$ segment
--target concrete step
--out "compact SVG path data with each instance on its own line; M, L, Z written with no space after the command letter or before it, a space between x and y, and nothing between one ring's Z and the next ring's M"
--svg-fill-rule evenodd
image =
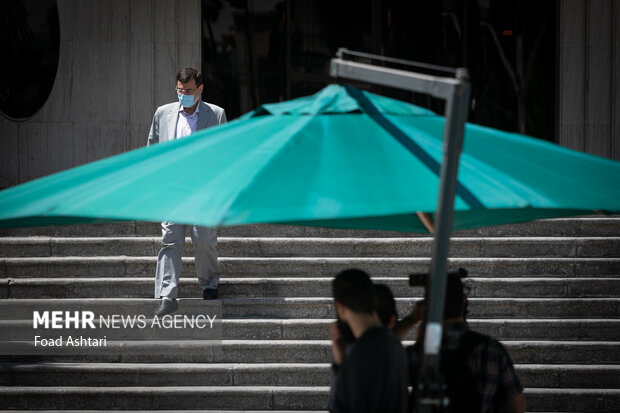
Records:
M81 354L22 356L0 356L0 362L77 362L88 363L92 362L171 363L289 363L293 360L297 363L328 363L331 359L331 344L329 340L222 340L222 352L195 351L204 345L195 342L171 341L154 343L122 342L107 342L107 348L100 349L99 353L90 355ZM538 340L534 341L502 341L515 364L543 364L599 365L620 364L619 341L549 341ZM128 354L122 350L127 348L130 343L137 354ZM407 346L413 342L404 342Z
M6 363L0 366L0 386L100 386L104 387L117 386L330 386L330 363L259 363L215 364L199 363L195 364L179 363L160 365L137 363ZM595 388L620 389L620 365L544 365L518 364L515 366L524 387L537 388Z
M267 410L232 410L228 409L206 410L200 409L202 410L190 410L194 413L329 413L324 410L277 410L273 409ZM25 410L0 410L5 413L25 413L29 412L34 413L57 413L59 410L31 410L27 409ZM107 412L110 410L95 410L91 409L85 410L64 410L63 408L62 413L100 413ZM187 413L186 409L181 410L157 410L158 413ZM141 413L145 410L124 410L126 409L118 410L113 411L120 413ZM574 413L572 412L545 412L548 413ZM531 412L529 409L527 412Z
M161 236L161 224L157 222L118 222L117 223L83 224L57 226L12 228L0 228L0 237L48 236L53 237L73 237L77 236L100 237L128 237ZM397 236L410 237L428 236L428 234L420 234L392 231L384 231L328 228L266 224L253 224L218 228L218 235L222 237L354 237L367 237L372 238L393 237Z
M362 269L374 276L406 276L412 273L424 273L429 270L430 258L332 258L325 257L299 258L280 257L276 258L250 258L228 257L219 259L220 274L225 277L332 277L340 271L351 267ZM0 277L9 278L48 277L120 277L151 276L155 273L156 257L138 257L112 256L110 257L52 257L0 258ZM449 263L450 269L461 267L468 269L471 276L516 277L549 276L574 277L599 277L620 275L620 258L450 258ZM195 273L194 257L184 257L183 262L183 275L193 277Z
M620 236L620 216L608 216L594 215L590 216L539 220L526 223L495 226L455 232L456 236L490 236L494 237L531 236ZM159 223L151 222L120 222L114 223L73 225L42 227L14 228L6 228L0 229L0 236L31 236L35 235L54 236L90 236L94 237L123 236L161 236L161 227ZM383 237L406 236L421 236L418 234L402 233L390 231L376 231L337 229L280 225L243 225L232 227L225 227L218 230L220 236L255 236L278 237Z
M620 389L620 365L541 365L517 364L515 366L522 384L524 387L533 388L585 388L616 389Z
M615 412L620 404L620 391L615 389L550 389L537 389L525 388L524 393L526 396L527 406L527 410L531 412L555 412L559 411L566 412Z
M328 363L269 363L263 364L249 363L227 364L180 364L153 365L137 363L56 363L33 364L9 363L0 366L0 385L7 386L329 386L330 376Z
M608 298L575 299L519 298L471 298L468 309L470 317L479 318L620 318L620 299ZM309 298L250 299L245 298L223 300L225 317L235 318L247 316L252 317L297 318L331 318L336 312L331 298ZM410 311L416 299L408 298L396 298L398 312L404 314Z
M471 298L468 310L470 318L535 319L565 318L580 319L620 318L620 298ZM303 318L333 318L335 314L333 299L318 297L262 297L258 298L221 298L224 318L271 318L280 319ZM77 299L8 299L0 300L0 312L19 320L32 320L32 309L51 308L62 311L89 310L98 315L116 315L121 307L126 315L144 314L145 309L157 307L158 301L154 299L89 298ZM191 311L200 311L200 307L204 301L200 299L180 299L178 314L192 314ZM409 313L417 298L396 298L397 308L400 314Z
M315 238L219 237L218 242L218 254L222 257L403 257L427 257L431 255L432 238ZM452 257L620 257L620 237L515 237L511 238L491 237L470 237L468 238L452 238L450 250ZM161 237L99 237L95 238L77 237L66 238L52 237L0 237L0 257L96 256L157 256L161 246ZM195 252L189 236L185 242L186 256L193 256Z
M472 329L489 335L501 340L549 340L572 341L587 340L620 341L620 319L588 319L584 320L574 319L564 320L544 319L540 320L534 319L468 319ZM222 322L222 338L229 340L303 340L328 339L329 325L334 319L225 319ZM33 341L32 319L22 321L0 321L0 329L3 333L3 340L18 340ZM156 335L149 334L154 338L182 339L202 339L202 332L188 329L188 331L158 331ZM135 329L122 332L125 339L142 340L150 336L144 330ZM95 321L98 336L118 337L119 331L111 331L105 326ZM85 333L82 329L69 328L61 330L63 335L77 337ZM407 338L412 340L417 336L415 327L409 333Z
M620 319L471 319L467 320L472 329L502 340L544 340L577 341L581 340L592 341L620 341ZM226 340L328 340L329 326L334 319L249 319L222 319L222 337ZM0 321L0 329L11 328L10 333L5 333L4 340L15 339L32 340L32 319L21 321ZM83 330L73 329L63 329L63 334L77 336L84 334ZM137 332L133 337L126 332L124 336L130 338L143 338L145 334ZM412 340L417 336L415 327L406 338ZM173 332L174 338L180 338L180 333Z
M327 405L328 387L299 387L245 386L234 387L222 386L200 386L184 387L172 386L170 387L137 387L133 388L119 387L98 388L94 387L18 387L0 388L0 405L10 409L102 409L137 408L152 411L162 409L193 409L207 405L210 409L225 409L233 407L239 409L323 409Z
M187 387L171 386L169 387L111 387L102 388L90 387L10 387L0 388L0 405L7 409L110 409L137 408L148 410L171 409L193 409L199 406L208 406L212 409L226 409L234 405L238 409L324 409L327 403L329 388L325 386L315 387L231 386L195 386ZM575 411L590 412L611 411L620 404L620 389L547 389L525 388L529 411Z
M193 413L330 413L325 410L309 410L305 409L301 410L243 410L218 409L214 410L192 410ZM59 410L0 410L4 413L57 413ZM89 409L87 410L62 410L63 413L98 413L107 412L110 410L95 410ZM186 413L188 410L158 410L157 413ZM141 413L145 410L127 410L123 409L121 410L115 410L115 412L122 413ZM551 412L547 411L543 413L576 413L574 412ZM532 410L526 410L526 413L532 413Z
M574 340L597 341L620 341L620 319L589 319L585 320L573 319L562 320L552 319L475 319L469 318L468 323L472 329L492 336L502 340L548 340L569 341ZM278 339L291 340L299 340L328 339L329 326L333 319L223 319L223 339L250 340ZM412 340L416 335L413 329L407 337Z
M70 298L109 297L148 298L153 296L154 281L152 277L118 278L18 278L0 279L0 298ZM506 297L581 298L604 297L620 297L620 278L489 278L477 277L466 280L471 288L470 297L484 297L491 298ZM270 296L297 297L330 297L332 277L311 277L307 278L222 278L219 287L220 297L266 297ZM396 297L423 297L423 287L410 287L406 277L375 277L374 282L388 285ZM197 280L186 277L180 280L179 296L197 298L202 296Z
M428 271L431 239L412 234L266 225L256 225L221 229L219 246L222 275L221 290L224 314L222 352L205 352L195 340L152 343L112 342L109 354L93 355L0 356L0 409L197 409L292 409L321 410L326 404L330 350L327 332L334 315L330 291L331 277L341 269L356 265L380 277L395 290L401 315L407 313L422 290L407 287L407 274ZM452 266L465 266L473 276L470 321L471 327L502 339L526 385L529 411L614 411L620 403L620 290L620 218L588 218L553 220L460 232L452 245ZM14 309L15 316L32 318L32 314L19 314L20 310L53 303L69 310L84 309L113 314L120 303L156 306L157 300L120 297L151 297L156 255L160 244L159 223L128 223L27 230L0 230L0 234L21 238L0 238L0 297L25 297L21 300L0 300L4 311ZM191 246L188 241L181 290L182 297L199 297ZM198 299L181 299L182 309L204 303ZM72 299L46 300L41 297L76 297ZM122 352L131 346L137 352ZM22 238L33 234L46 237Z

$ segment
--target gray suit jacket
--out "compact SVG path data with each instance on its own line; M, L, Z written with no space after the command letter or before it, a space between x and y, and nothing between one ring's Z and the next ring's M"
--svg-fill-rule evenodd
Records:
M177 124L177 119L179 115L180 102L175 102L158 107L154 115L147 143L147 146L160 142L163 142L175 139L176 128ZM197 131L208 127L226 123L227 121L224 109L216 105L201 101L198 116Z

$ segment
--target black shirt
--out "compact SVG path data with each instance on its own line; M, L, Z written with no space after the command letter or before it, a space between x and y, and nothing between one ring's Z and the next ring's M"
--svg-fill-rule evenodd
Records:
M365 331L355 342L338 372L333 413L352 412L358 413L383 412L403 413L407 412L408 395L408 376L407 359L405 351L397 337L385 327L373 327Z

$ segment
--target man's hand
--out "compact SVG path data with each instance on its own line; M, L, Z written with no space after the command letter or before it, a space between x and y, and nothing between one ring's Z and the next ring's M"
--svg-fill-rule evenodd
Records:
M424 300L422 300L415 303L411 313L407 316L400 320L393 329L394 334L401 340L405 338L411 329L418 323L424 319L425 315L426 308Z
M330 329L329 336L332 344L332 348L333 362L337 365L341 365L344 359L346 344L343 339L340 333L338 326L338 322L334 320L334 322L330 324Z
M502 413L524 413L526 410L526 401L525 397L523 393L508 401L501 405L499 411Z
M412 311L410 315L409 316L412 320L415 324L416 323L423 320L425 316L426 309L426 305L424 300L423 300L416 302Z

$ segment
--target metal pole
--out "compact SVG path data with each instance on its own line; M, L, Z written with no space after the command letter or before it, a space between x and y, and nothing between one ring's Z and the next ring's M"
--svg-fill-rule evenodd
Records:
M455 91L452 97L448 98L446 104L446 122L444 130L443 155L441 164L440 185L437 204L435 234L432 251L431 275L429 283L424 351L418 384L418 412L431 412L439 410L444 405L443 385L439 369L443 314L445 296L450 235L452 230L454 202L456 191L459 162L463 141L464 127L467 117L469 98L469 85L467 81L467 69L460 69L457 73L457 78L462 81Z
M470 88L466 69L457 69L455 78L439 77L342 60L345 53L357 54L341 48L337 54L337 58L332 60L330 72L332 76L352 79L419 92L446 99L446 106L442 162L440 170L440 182L435 220L435 234L432 252L431 276L429 280L426 327L423 357L419 376L417 394L418 412L432 412L441 410L445 403L442 380L439 369L443 314L446 287L447 263L453 218L454 201L458 183L457 178L460 155L462 149L464 129L468 114Z

